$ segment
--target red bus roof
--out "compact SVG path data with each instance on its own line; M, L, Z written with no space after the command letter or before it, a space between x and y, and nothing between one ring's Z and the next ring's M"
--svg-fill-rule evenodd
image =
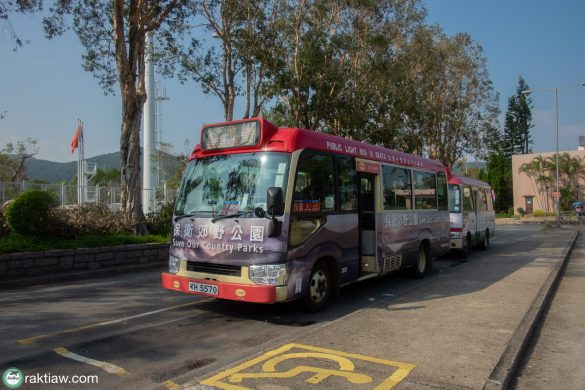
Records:
M488 183L472 178L454 174L449 170L448 171L448 179L449 177L448 183L451 184L468 185L472 186L485 187L491 187Z
M251 118L251 119L206 125L202 128L233 123L239 123L254 120L260 121L262 130L261 140L258 146L205 151L198 145L190 156L190 160L203 157L222 154L229 154L260 151L286 152L290 153L302 149L310 149L329 152L393 164L414 167L436 171L442 171L446 168L438 161L369 144L358 141L347 139L316 131L296 128L278 128L263 118Z

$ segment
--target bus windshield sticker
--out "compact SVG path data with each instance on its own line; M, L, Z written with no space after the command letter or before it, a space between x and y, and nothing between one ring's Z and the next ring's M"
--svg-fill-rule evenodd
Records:
M221 209L221 214L226 215L237 213L240 209L240 205L238 201L224 201L223 204L222 211Z

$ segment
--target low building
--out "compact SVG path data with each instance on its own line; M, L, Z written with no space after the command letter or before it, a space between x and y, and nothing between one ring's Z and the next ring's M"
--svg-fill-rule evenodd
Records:
M526 214L532 214L536 211L555 213L555 201L557 193L556 175L556 171L550 172L548 171L543 175L551 180L543 180L539 178L539 174L535 172L527 172L520 168L524 165L532 163L535 159L540 158L547 160L554 159L556 152L546 152L512 156L512 169L514 212L517 214L520 207L524 210ZM570 177L563 173L560 173L560 187L569 184L573 188L574 197L571 201L578 200L585 201L585 171ZM559 151L559 157L568 154L571 158L576 157L585 163L585 150L574 150L570 151Z

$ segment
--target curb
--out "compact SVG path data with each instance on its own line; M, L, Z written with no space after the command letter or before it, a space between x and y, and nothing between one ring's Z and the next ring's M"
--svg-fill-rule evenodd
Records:
M533 336L536 328L553 298L560 283L560 281L577 238L581 232L575 231L570 245L566 247L562 256L562 260L555 265L549 276L530 306L524 317L514 332L505 350L488 378L484 383L482 390L491 390L508 389L519 369L527 347Z

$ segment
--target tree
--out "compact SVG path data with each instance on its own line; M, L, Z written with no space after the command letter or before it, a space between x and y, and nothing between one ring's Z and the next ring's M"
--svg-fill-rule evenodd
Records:
M0 31L7 31L10 38L15 44L14 51L15 51L25 43L20 37L14 28L10 20L10 15L15 13L30 14L42 10L42 0L0 0Z
M273 96L265 85L274 76L276 67L282 65L278 59L276 39L278 32L277 24L281 19L279 1L263 0L203 0L194 4L195 11L204 18L199 37L191 40L189 47L175 46L166 57L166 73L171 75L174 70L174 61L178 58L181 65L180 78L183 80L192 79L201 85L204 93L216 95L224 107L224 118L228 121L234 119L235 104L237 96L246 96L243 117L258 116L263 106ZM200 39L207 35L211 40Z
M528 175L532 182L534 192L540 197L539 204L546 204L549 208L548 190L553 182L550 172L556 168L550 164L550 160L545 158L541 155L537 155L530 163L525 163L520 166L519 171Z
M145 90L145 68L146 34L156 31L169 42L186 29L185 21L191 14L186 0L115 0L111 1L101 0L88 1L73 0L57 2L52 6L50 16L44 19L46 35L50 38L63 34L67 28L65 17L71 15L73 23L72 27L86 51L83 57L83 68L95 76L106 93L113 93L115 83L118 82L122 104L122 117L120 147L122 174L122 209L127 218L135 227L135 233L144 233L146 229L142 207L142 184L140 168L140 139L139 134L144 102L147 98Z
M520 75L516 92L517 93L508 99L508 107L505 117L504 140L506 155L511 156L517 154L527 154L531 152L531 146L533 142L530 135L530 130L534 125L532 122L532 101L529 95L523 92L529 90L529 87L523 78Z
M7 143L5 147L0 152L0 181L9 181L13 183L18 181L22 181L26 179L26 160L37 154L39 149L36 145L37 141L28 137L25 141L18 141L16 144L12 143Z
M494 152L489 155L487 162L487 176L486 181L490 183L492 189L496 195L495 205L494 206L496 211L501 212L507 212L509 208L513 207L513 196L512 175L511 162L506 155L500 152Z
M420 97L418 106L420 110L416 118L417 129L424 139L424 150L427 154L436 158L446 165L451 166L466 153L477 153L482 150L484 142L497 125L497 95L493 91L482 49L468 34L460 33L448 38L442 31L435 28L421 30L417 35L414 47L423 58L416 65L421 67L417 90Z
M397 1L376 0L359 2L334 1L326 2L314 1L286 2L285 18L279 40L283 50L284 66L279 69L274 88L277 92L277 103L272 113L290 125L321 130L341 136L389 146L394 138L393 133L403 117L403 105L395 103L399 96L412 97L403 90L399 92L395 85L402 76L396 61L412 33L424 21L424 11L419 0Z
M116 186L120 186L120 171L116 169L104 170L98 168L95 175L91 179L92 184L96 186L109 186L111 187Z

